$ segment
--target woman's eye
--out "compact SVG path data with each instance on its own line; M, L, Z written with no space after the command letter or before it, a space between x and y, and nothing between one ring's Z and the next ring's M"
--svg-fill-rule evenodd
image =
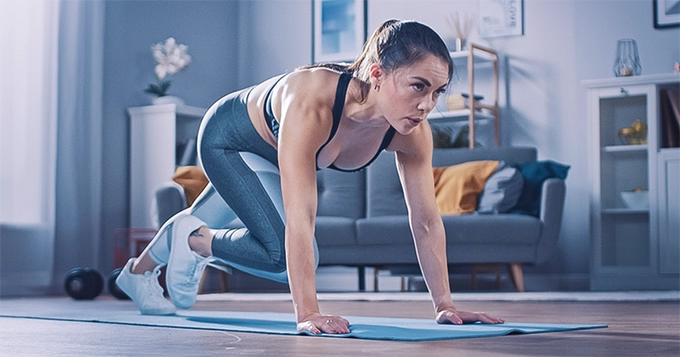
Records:
M415 83L417 84L413 84L412 86L415 90L420 91L421 91L425 88L424 84L420 83Z

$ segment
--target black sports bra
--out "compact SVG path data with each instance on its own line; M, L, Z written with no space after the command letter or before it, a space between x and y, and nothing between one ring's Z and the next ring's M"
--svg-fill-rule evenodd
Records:
M333 108L332 107L333 122L330 134L327 140L318 150L316 154L317 161L321 151L332 139L336 133L339 125L344 107L347 89L352 78L352 74L345 72L341 72L337 86L336 95ZM280 77L274 85L270 88L265 97L264 114L265 120L273 135L278 139L279 125L273 113L271 101L271 93L274 87L285 75ZM338 171L349 172L353 172L361 170L375 161L381 152L388 147L396 132L394 128L390 126L384 136L380 146L377 152L371 160L365 165L355 169L341 169L332 164L328 167ZM318 163L316 169L319 170Z

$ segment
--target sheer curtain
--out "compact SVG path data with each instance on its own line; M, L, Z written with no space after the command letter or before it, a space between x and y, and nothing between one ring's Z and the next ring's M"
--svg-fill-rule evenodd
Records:
M55 201L57 97L57 46L59 2L43 0L14 1L0 1L0 38L3 53L0 57L0 295L22 294L51 285L54 253Z
M78 0L2 0L0 4L0 37L3 54L0 61L0 295L24 295L63 291L63 279L66 272L77 265L97 267L100 243L102 102L104 1Z
M101 236L101 223L102 121L104 17L105 1L81 0L66 0L61 3L59 31L59 96L57 144L55 264L55 281L59 282L70 269L76 266L98 267Z
M54 224L54 193L57 103L57 73L58 1L0 1L0 26L3 54L0 58L0 132L0 222L16 224Z

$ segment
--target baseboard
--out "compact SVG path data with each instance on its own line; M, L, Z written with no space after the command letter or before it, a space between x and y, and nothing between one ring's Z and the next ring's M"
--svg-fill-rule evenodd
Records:
M52 271L34 271L30 272L0 272L0 297L23 296L39 296L50 295L51 289L52 275Z
M589 291L590 279L588 274L524 274L525 291ZM412 291L425 291L426 287L421 276L417 275L393 276L387 271L380 270L376 272L373 267L366 267L366 291L375 291L375 277L377 272L377 291L400 291L403 285L405 290ZM317 274L317 290L321 292L358 291L358 269L349 267L320 267ZM500 280L500 289L497 289L495 273L483 273L477 275L476 291L514 291L514 287L507 273L501 269ZM462 291L472 291L471 275L466 273L450 274L451 292Z

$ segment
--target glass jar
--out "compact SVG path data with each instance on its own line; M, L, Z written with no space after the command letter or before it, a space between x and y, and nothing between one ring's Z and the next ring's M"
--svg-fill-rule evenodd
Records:
M641 75L641 66L636 41L633 39L619 39L617 45L617 56L613 68L614 72L617 77L623 77L637 75Z

